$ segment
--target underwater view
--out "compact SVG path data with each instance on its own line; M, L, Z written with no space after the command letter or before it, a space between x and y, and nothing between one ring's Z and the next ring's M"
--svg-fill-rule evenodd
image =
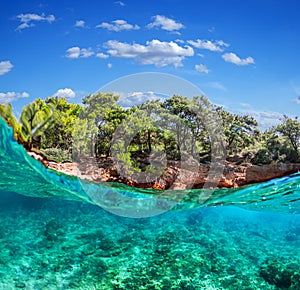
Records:
M186 192L183 199L169 210L158 215L142 218L130 218L110 213L117 210L136 211L139 203L138 211L146 216L150 210L152 216L153 207L164 207L172 201L172 191L166 196L152 189L139 189L116 183L100 183L84 182L75 177L71 177L48 169L27 154L24 148L14 140L12 129L0 117L0 170L1 174L0 229L0 289L221 289L300 289L300 174L296 173L290 176L239 188L225 189L216 189L207 196L207 189L194 189ZM126 196L140 202L122 204Z
M122 0L82 1L0 0L0 149L0 290L300 290L300 36L300 1L241 0L154 0L150 1Z

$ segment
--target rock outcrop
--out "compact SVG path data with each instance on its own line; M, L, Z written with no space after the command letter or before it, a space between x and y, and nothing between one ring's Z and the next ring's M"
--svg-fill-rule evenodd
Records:
M94 158L86 158L78 163L57 163L49 161L45 161L42 157L34 153L28 153L33 157L41 162L47 167L66 174L80 177L80 178L96 182L118 182L141 188L153 188L162 190L171 188L174 189L186 189L208 187L212 187L229 188L267 181L272 179L289 175L300 170L300 163L276 163L268 165L262 165L260 166L248 164L238 165L233 162L226 161L225 166L221 164L216 164L213 171L219 174L211 174L209 165L200 165L195 171L195 167L185 168L181 168L180 163L173 161L168 163L162 174L158 177L147 182L139 182L134 177L128 177L120 176L111 159L104 159L96 162Z

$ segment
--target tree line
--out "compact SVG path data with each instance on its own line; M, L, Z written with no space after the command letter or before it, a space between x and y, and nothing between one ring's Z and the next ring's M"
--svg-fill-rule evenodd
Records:
M225 110L223 107L214 105L204 96L199 96L192 99L183 96L175 95L166 99L150 101L128 108L124 108L118 104L120 97L116 94L99 92L83 98L82 104L72 104L66 98L50 97L43 100L37 99L23 108L19 120L13 115L11 104L0 104L0 115L14 131L14 138L27 149L40 153L47 159L60 162L70 161L77 156L93 156L97 158L108 158L114 154L127 165L139 168L156 152L163 152L169 160L181 160L184 155L192 156L201 162L209 162L212 152L212 144L221 140L214 140L215 136L222 136L222 149L228 156L237 155L247 156L247 161L256 164L269 164L273 162L299 162L300 123L297 118L293 118L283 115L281 123L263 132L258 129L258 123L252 116L234 114Z

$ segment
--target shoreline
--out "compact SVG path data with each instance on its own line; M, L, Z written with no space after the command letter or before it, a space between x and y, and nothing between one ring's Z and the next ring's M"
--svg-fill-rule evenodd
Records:
M210 184L214 187L221 188L235 188L246 185L268 181L272 179L286 176L300 171L300 163L277 163L266 165L236 164L242 162L225 161L225 166L221 178L208 177L209 169L209 165L199 164L198 173L189 170L180 168L180 162L172 161L169 162L160 177L154 179L147 182L139 182L133 179L120 176L111 159L106 157L96 164L94 157L87 157L79 164L74 162L70 163L58 163L46 160L41 156L33 152L26 152L32 157L40 162L46 167L62 173L95 182L116 182L139 188L151 188L161 190L165 190L170 188L175 189L194 189L201 188Z

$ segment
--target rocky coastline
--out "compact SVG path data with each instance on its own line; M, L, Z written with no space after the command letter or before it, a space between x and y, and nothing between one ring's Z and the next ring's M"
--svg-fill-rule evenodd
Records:
M273 179L289 175L300 170L300 163L277 163L265 165L255 165L241 162L241 158L230 159L225 161L221 168L223 173L211 177L209 165L200 165L196 173L195 170L180 168L180 162L173 161L168 163L160 177L148 182L139 182L133 178L123 177L119 174L111 159L104 158L96 163L95 158L87 157L79 163L58 163L46 160L41 156L33 152L28 152L29 155L44 164L44 166L65 174L79 177L83 179L95 182L117 182L140 188L152 188L161 190L170 189L186 189L208 187L229 188L233 188L256 183L264 182Z

